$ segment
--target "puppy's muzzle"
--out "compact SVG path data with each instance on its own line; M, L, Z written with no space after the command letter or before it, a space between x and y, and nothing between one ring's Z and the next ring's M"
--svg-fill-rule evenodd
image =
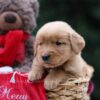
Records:
M50 55L48 54L44 55L42 57L43 62L44 61L48 61L50 57Z

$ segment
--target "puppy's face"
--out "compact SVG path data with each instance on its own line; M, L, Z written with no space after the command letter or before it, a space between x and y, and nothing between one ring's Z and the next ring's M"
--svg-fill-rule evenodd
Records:
M37 56L40 63L43 63L44 67L48 67L52 68L50 67L55 67L60 65L66 61L68 59L69 59L71 52L72 51L71 48L70 42L67 36L63 34L58 33L54 33L46 34L48 33L44 33L40 35L37 39Z
M45 67L48 68L52 68L57 67L61 65L67 61L71 59L70 58L77 53L81 52L77 50L76 51L76 53L73 51L75 51L74 48L72 46L72 42L74 43L76 41L76 37L77 37L75 34L74 38L75 36L75 41L72 35L69 31L72 31L66 28L68 26L64 27L62 26L64 25L59 25L59 27L57 23L55 23L55 25L51 23L48 26L48 24L41 29L40 30L37 34L36 38L35 49L35 54L38 61L40 63ZM73 44L76 48L75 49L78 49L77 48L78 47ZM79 43L78 45L80 45ZM79 49L81 49L80 47Z

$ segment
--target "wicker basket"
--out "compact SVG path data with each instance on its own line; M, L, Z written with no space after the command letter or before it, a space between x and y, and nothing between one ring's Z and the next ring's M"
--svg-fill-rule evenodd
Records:
M88 78L84 78L74 79L75 78L68 80L66 83L62 84L59 85L56 89L49 91L47 91L47 100L90 100L90 98L88 94L87 94L89 79Z
M90 100L90 96L87 94L89 82L90 81L94 70L90 67L88 73L90 74L88 75L83 77L77 78L72 78L68 80L63 84L59 84L59 86L55 89L48 91L46 91L47 95L47 100Z

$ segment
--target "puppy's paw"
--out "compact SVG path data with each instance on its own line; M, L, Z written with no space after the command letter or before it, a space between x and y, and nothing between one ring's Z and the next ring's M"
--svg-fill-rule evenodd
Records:
M30 81L34 81L38 80L42 78L42 73L40 72L30 72L28 76L28 80Z
M51 90L57 87L59 83L60 82L54 79L46 78L44 81L44 86L46 90Z

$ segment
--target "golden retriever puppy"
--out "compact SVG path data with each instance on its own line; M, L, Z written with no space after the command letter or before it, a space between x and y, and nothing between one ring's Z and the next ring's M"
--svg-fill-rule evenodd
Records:
M83 38L66 23L61 21L54 21L56 22L51 22L46 24L37 32L36 39L34 47L34 53L35 57L33 61L31 73L30 71L29 76L29 80L32 81L37 80L42 78L46 69L48 72L44 80L44 85L47 90L49 90L57 87L58 85L59 84L72 77L82 77L87 74L87 75L91 75L91 72L93 72L93 69L85 62L81 56L81 52L85 45L85 42Z

